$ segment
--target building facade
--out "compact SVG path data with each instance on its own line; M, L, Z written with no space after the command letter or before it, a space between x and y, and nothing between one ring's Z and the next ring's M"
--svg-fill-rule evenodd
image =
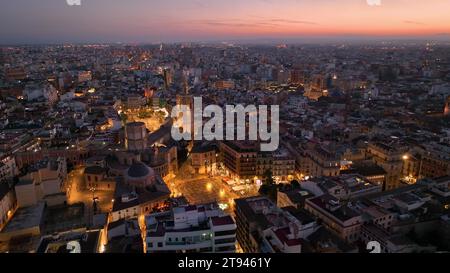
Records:
M215 204L204 205L177 207L168 212L152 214L146 217L147 235L145 240L147 253L162 253L169 252L182 253L197 252L220 253L231 253L235 252L236 236L236 225L232 217L223 213Z

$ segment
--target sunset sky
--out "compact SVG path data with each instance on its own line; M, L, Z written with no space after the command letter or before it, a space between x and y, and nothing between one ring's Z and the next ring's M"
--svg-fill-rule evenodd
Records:
M285 38L322 37L416 37L420 36L435 37L450 37L450 0L381 0L381 6L369 6L366 0L162 0L82 0L82 6L68 6L65 0L0 0L0 44L13 43L94 42L142 42L207 41L232 39Z

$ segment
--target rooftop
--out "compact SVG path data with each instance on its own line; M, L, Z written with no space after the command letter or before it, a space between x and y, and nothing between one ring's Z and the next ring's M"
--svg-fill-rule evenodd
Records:
M41 202L33 206L18 209L11 220L2 231L1 233L6 233L13 232L35 227L40 226L42 221L45 207L45 202Z

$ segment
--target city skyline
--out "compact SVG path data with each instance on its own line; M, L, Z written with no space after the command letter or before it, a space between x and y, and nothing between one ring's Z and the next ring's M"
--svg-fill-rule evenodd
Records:
M354 253L450 253L450 20L447 16L450 0L278 0L183 0L71 0L11 1L3 0L0 12L0 253L106 253L146 254L159 260L143 262L172 271L250 269L272 270L280 267L280 255L249 257L245 254L299 254L291 259L309 259L307 254ZM195 253L221 255L210 258L191 257ZM159 254L172 254L175 259L167 263Z
M69 6L65 0L48 0L33 2L19 0L3 3L0 19L0 44L67 43L86 43L91 42L112 43L116 42L137 43L223 41L221 40L263 42L272 41L337 40L380 39L417 39L448 40L450 36L450 19L446 14L450 7L450 2L445 0L422 1L414 0L383 0L380 5L369 5L370 1L360 0L328 1L292 0L275 1L271 0L231 1L205 1L197 0L181 1L177 0L161 1L107 1L81 0L81 6Z

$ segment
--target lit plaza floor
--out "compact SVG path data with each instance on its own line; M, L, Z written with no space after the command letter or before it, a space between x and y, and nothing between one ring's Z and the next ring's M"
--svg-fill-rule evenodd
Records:
M85 216L89 223L92 221L93 209L93 198L95 197L97 200L97 213L106 213L112 210L112 201L114 193L111 191L97 191L93 192L89 190L82 187L83 181L83 176L84 168L80 168L73 171L69 174L69 187L68 204L85 203Z
M182 177L178 176L174 179L169 181L168 185L174 195L176 196L183 195L191 204L199 204L213 202L217 202L223 206L226 212L233 214L233 200L235 199L257 195L255 186L246 185L246 189L240 192L234 192L227 184L223 182L221 176L211 178L204 175L195 175L192 177L186 176Z

